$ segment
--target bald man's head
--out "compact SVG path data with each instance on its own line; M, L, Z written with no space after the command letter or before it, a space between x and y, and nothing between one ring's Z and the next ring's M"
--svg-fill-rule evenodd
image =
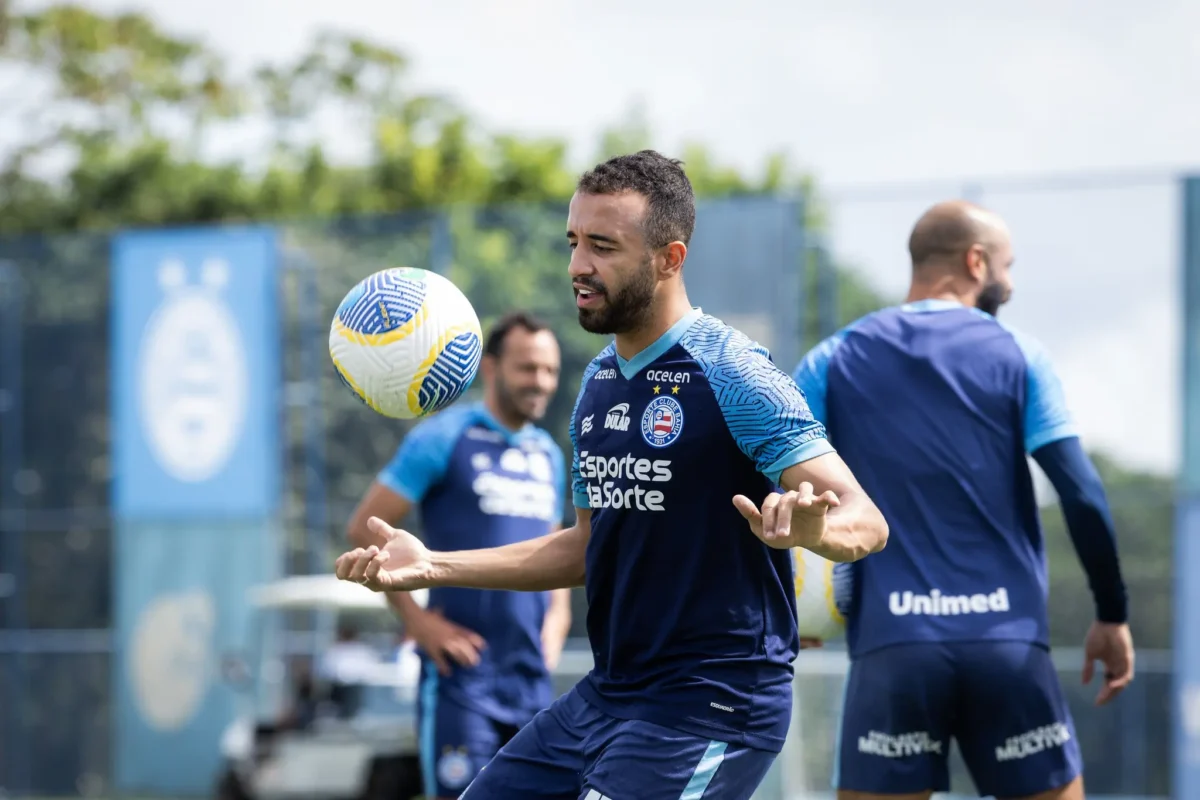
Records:
M1010 236L1004 221L996 214L966 201L956 200L936 204L924 213L913 228L908 242L915 280L946 278L975 285L971 293L976 307L994 315L1011 294L1011 279L1008 271L1013 260Z

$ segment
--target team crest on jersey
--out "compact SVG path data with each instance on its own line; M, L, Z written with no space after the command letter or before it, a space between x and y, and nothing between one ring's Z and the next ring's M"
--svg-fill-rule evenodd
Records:
M466 754L461 750L453 750L447 749L439 759L437 765L437 771L439 782L451 789L458 789L467 785L470 780L470 762Z
M651 447L662 448L673 443L680 435L683 425L683 413L681 405L673 398L668 396L660 396L653 399L644 411L641 422L641 431L644 439Z

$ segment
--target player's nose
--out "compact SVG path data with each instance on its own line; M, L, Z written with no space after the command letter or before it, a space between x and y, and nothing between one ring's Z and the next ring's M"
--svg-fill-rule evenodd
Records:
M568 270L568 274L572 279L588 276L595 274L595 270L585 255L581 253L578 247L571 254Z

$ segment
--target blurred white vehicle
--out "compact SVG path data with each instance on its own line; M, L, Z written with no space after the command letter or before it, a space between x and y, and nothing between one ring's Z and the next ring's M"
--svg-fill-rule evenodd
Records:
M243 690L244 708L221 738L223 765L215 787L216 800L404 800L422 794L415 721L420 662L410 643L397 647L399 621L391 614L382 595L326 575L292 577L257 588L248 599L257 609L253 640L245 657L226 659L226 679ZM337 632L350 622L360 634L352 641L339 644ZM288 628L306 616L311 621L304 633L289 633ZM330 674L350 675L349 683L329 680ZM418 592L415 597L423 606L428 593Z

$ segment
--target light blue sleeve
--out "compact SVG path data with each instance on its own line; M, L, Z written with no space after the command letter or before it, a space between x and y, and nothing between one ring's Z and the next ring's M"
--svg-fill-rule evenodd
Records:
M456 409L449 409L434 417L417 424L405 437L395 456L376 477L378 482L414 503L419 503L432 486L436 485L445 475L451 454L463 428L463 421L467 418Z
M579 452L577 441L576 420L579 408L589 381L600 368L601 359L610 353L613 348L610 344L590 363L586 369L580 385L580 390L571 413L569 431L572 447L571 482L574 507L582 509L590 509L590 504L585 483L580 475Z
M830 361L835 351L845 338L845 332L840 332L823 340L807 353L797 366L792 377L803 393L811 413L815 419L823 424L827 424L827 411L826 394L828 386L828 370Z
M821 424L814 418L802 393L795 382L772 362L766 350L735 330L715 320L706 320L688 331L681 343L702 368L719 404L727 426L741 451L754 462L758 470L777 485L786 468L834 451Z
M1026 365L1026 390L1023 422L1025 449L1030 454L1050 443L1078 436L1078 430L1068 409L1062 385L1047 350L1036 340L1009 329L1025 357Z

